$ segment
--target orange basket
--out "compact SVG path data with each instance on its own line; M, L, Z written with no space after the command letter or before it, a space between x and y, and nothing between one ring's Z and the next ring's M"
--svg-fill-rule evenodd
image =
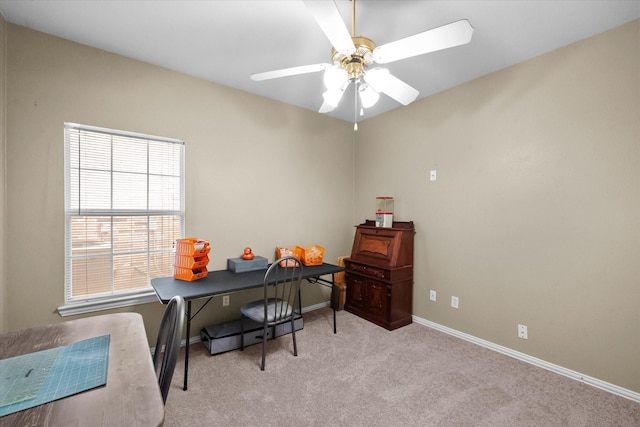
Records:
M302 256L303 249L299 246L292 246L284 247L276 246L276 254L275 258L276 260L282 257L289 256L293 256L301 260ZM283 261L279 264L283 267L288 266L293 262L289 261L287 262Z
M208 264L209 260L208 256L195 257L191 256L183 255L176 253L174 266L179 267L191 269L206 267Z
M199 268L193 269L174 266L174 278L179 280L188 281L194 281L205 277L209 274L206 268Z
M177 239L175 247L176 247L176 255L185 255L195 257L199 257L206 256L210 251L210 246L209 241L196 239L197 238L187 238L183 239Z
M320 265L323 263L324 251L324 247L317 245L313 245L307 248L300 248L301 255L301 259L302 263L306 266Z

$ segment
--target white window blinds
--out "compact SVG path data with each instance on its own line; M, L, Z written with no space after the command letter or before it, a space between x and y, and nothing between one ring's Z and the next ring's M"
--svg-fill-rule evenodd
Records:
M149 291L151 278L173 275L173 246L176 239L184 236L184 141L69 123L65 123L65 304L119 298L125 295Z

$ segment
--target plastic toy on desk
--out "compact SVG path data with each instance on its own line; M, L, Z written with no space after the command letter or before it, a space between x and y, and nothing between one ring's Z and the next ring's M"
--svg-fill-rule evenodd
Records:
M242 257L243 260L250 260L254 259L254 254L252 253L252 249L249 247L245 247L244 250Z

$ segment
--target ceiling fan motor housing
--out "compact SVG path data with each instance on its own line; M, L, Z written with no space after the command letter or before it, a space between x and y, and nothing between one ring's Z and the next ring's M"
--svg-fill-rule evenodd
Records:
M365 37L360 36L356 37L351 37L355 46L355 51L350 54L346 54L338 52L333 47L331 53L333 62L347 71L349 80L352 81L357 81L362 75L366 67L373 63L373 50L375 49L375 45L373 41Z

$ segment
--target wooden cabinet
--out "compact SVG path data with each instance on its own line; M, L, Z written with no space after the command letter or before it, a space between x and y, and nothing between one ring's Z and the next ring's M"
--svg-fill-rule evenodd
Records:
M369 220L357 227L350 258L345 259L346 300L344 309L387 329L392 330L411 323L413 279L413 243L415 231L413 222L394 222L392 228L375 227L375 222Z

